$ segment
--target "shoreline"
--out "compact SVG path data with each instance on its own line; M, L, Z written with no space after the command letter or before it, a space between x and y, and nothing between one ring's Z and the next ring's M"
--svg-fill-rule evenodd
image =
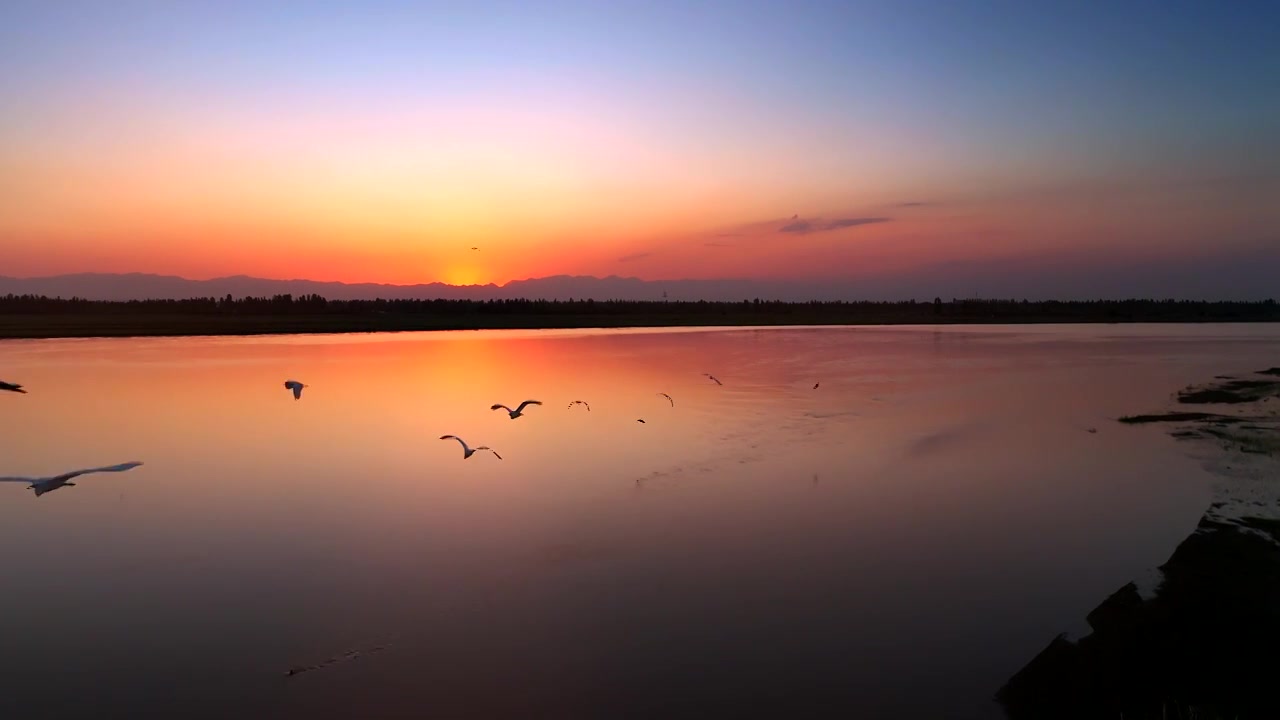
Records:
M1010 719L1122 717L1280 718L1280 696L1272 690L1280 662L1274 651L1280 644L1280 367L1238 376L1220 376L1209 384L1184 388L1177 395L1176 410L1118 418L1119 423L1162 425L1212 477L1211 500L1194 531L1177 546L1167 561L1156 569L1161 577L1153 595L1143 597L1134 581L1122 586L1085 617L1092 631L1074 642L1060 634L1001 687L995 697ZM1186 412L1189 406L1211 406L1211 412Z
M0 296L0 338L29 339L104 337L189 336L446 331L492 329L599 329L673 327L812 326L1111 324L1138 323L1280 323L1280 305L1273 300L1220 302L1159 300L1038 301L989 299L954 299L950 301L826 301L794 302L754 299L735 302L707 301L546 300L512 299L478 301L438 299L330 300L317 295L286 296L115 301L22 295Z
M1201 319L1085 319L1062 317L1024 318L995 318L980 316L927 316L898 318L870 317L815 317L807 315L780 317L745 315L737 317L667 316L644 319L627 318L542 316L488 317L467 322L438 318L386 316L340 316L162 317L146 316L110 317L54 314L46 315L0 314L0 340L95 338L227 336L388 333L483 330L564 330L720 327L881 326L986 325L994 326L1067 324L1076 325L1197 324L1272 324L1280 320Z

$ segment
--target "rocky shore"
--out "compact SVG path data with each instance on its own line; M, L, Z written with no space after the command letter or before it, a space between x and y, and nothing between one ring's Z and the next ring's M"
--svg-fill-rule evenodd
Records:
M998 691L997 698L1009 718L1203 718L1280 718L1280 515L1280 368L1271 368L1246 377L1220 377L1208 385L1181 390L1177 410L1120 418L1128 424L1161 423L1214 476L1213 499L1197 528L1159 569L1162 578L1153 596L1144 598L1134 582L1123 586L1086 617L1093 632L1073 642L1060 635Z

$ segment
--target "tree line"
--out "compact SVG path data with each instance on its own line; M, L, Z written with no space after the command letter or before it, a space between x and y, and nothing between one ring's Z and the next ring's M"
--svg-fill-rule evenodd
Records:
M272 316L350 316L375 315L428 316L463 320L475 316L618 317L688 317L799 316L818 319L868 319L932 322L940 320L1009 321L1280 321L1280 309L1275 301L1198 301L1163 299L1036 301L1009 299L963 299L920 301L822 301L790 302L755 298L734 302L706 301L649 301L574 299L564 300L496 299L487 300L413 299L331 300L315 294L254 297L207 297L113 301L11 294L0 297L0 313L31 315Z

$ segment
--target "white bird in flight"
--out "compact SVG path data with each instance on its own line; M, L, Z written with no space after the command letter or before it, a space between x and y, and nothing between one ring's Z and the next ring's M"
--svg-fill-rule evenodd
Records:
M578 400L574 400L568 404L567 409L571 409L575 405L580 404L584 406L590 412L590 406L586 401Z
M724 385L719 379L712 375L708 373L703 373L703 375L713 381L718 385Z
M142 465L142 462L134 461L117 465L79 470L52 477L40 478L16 477L0 477L0 482L22 482L29 483L29 489L33 489L37 497L45 493L50 492L64 486L76 486L68 481L80 475L103 472L123 472Z
M10 391L20 393L27 394L26 390L22 389L22 385L10 383L4 381L0 381L0 390Z
M674 401L672 397L668 394L664 392L660 392L656 395L662 396L669 400L672 407L674 407Z
M475 448L470 448L461 438L454 435L442 435L439 439L443 440L452 439L457 440L461 445L464 451L464 460L469 458L477 451L486 450L494 454L500 461L502 458L498 453L487 446L479 446Z
M527 400L523 402L514 410L503 404L495 404L491 406L491 410L503 409L507 411L511 419L517 419L523 415L523 409L529 405L542 405L541 401L533 400Z
M284 383L284 387L292 391L295 400L300 399L303 388L308 386L296 380L288 380Z

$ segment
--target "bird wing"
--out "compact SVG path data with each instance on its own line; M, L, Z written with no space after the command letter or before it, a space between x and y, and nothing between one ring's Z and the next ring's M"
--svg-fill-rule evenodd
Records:
M0 390L5 390L17 392L25 394L27 391L23 389L21 384L17 384L0 381Z
M672 407L674 406L674 402L672 398L669 394L665 393L658 393L658 395L662 396L669 400L670 403Z
M66 480L82 475L87 474L103 472L123 472L134 468L143 464L142 462L134 461L116 465L94 468L85 469L74 471L58 476L57 479Z
M8 476L6 477L0 477L0 482L17 482L34 483L44 478L17 477L13 476Z
M292 388L293 397L299 400L302 393L303 386L300 384L295 384Z
M464 450L464 451L468 449L468 447L464 440L459 437L452 435L445 435L440 437L441 440L452 439L456 440L460 443Z
M520 404L516 410L516 412L522 412L525 407L531 404L536 405L542 405L541 401L533 400L526 400Z
M495 404L491 406L491 410L495 410L502 409L506 410L511 413L511 409L503 404Z

